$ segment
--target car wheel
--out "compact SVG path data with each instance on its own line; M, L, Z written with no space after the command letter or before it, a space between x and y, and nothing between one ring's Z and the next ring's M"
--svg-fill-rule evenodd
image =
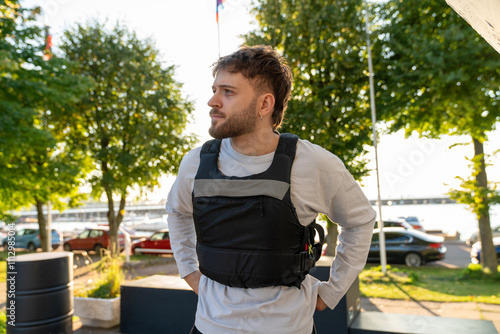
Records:
M59 247L59 245L52 245L52 249L55 250L57 250Z
M64 252L65 251L71 252L70 251L72 250L70 244L67 243L63 245Z
M420 255L416 253L410 253L405 256L405 262L407 266L412 267L419 267L422 263L422 259Z
M100 244L96 244L94 247L94 250L97 255L100 255L101 253L102 246Z
M35 252L37 248L34 243L29 243L27 248L29 252Z

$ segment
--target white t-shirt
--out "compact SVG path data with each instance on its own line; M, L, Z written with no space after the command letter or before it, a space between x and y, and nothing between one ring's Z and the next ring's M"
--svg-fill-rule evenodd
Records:
M202 334L254 334L259 333L292 334L311 334L313 325L313 318L318 294L329 307L333 309L344 295L365 264L373 230L376 214L358 185L339 159L334 155L326 150L305 140L298 140L296 155L292 168L290 192L300 223L305 226L311 223L319 213L325 214L341 227L337 249L337 254L331 267L329 282L321 282L308 274L300 288L280 286L251 289L237 288L225 286L202 275L200 282L195 325ZM171 244L181 277L184 277L198 269L196 250L196 237L192 215L192 195L194 180L199 165L201 146L189 152L182 160L177 178L168 196L167 208ZM219 156L219 168L223 175L241 177L263 172L269 168L275 153L258 156L247 156L239 153L232 148L230 139L223 139Z

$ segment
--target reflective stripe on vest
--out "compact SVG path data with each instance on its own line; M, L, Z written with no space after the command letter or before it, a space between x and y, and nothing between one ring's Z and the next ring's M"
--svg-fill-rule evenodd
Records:
M271 197L282 200L290 187L288 183L282 181L270 180L245 180L223 179L201 179L195 181L194 188L194 197L211 197L218 196L237 197L258 196L262 195Z

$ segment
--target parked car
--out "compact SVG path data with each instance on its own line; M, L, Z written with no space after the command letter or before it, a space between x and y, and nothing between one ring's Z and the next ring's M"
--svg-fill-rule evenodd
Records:
M108 249L110 244L109 229L108 227L97 227L95 228L89 228L82 232L75 238L64 241L63 247L65 251L82 250L89 251L93 251L100 255L101 249ZM120 250L123 250L125 246L125 235L121 232L119 232L118 238Z
M403 219L404 220L413 226L413 228L420 231L425 232L425 231L418 217L414 216L401 216L397 218L399 219Z
M475 231L477 232L472 233L466 241L466 244L470 246L471 246L477 242L479 241L479 231ZM491 228L492 232L492 236L493 238L498 237L500 237L500 225Z
M401 227L407 229L413 229L413 226L404 220L386 220L388 221L383 221L384 227L384 228L391 227ZM374 228L378 228L378 223L376 223Z
M31 252L35 251L39 248L41 248L41 241L40 236L39 229L33 228L23 228L16 231L15 238L15 248L22 249L26 249ZM51 245L54 250L60 246L63 239L63 235L55 230L51 230ZM2 246L4 247L4 251L8 246L9 237L7 235L2 241Z
M414 229L406 229L397 227L384 228L387 263L402 263L412 267L417 267L425 263L444 259L447 248L443 245L444 241L444 237L435 236L424 233ZM368 262L380 262L380 258L379 229L375 229L373 235L368 257Z
M172 253L170 242L168 229L163 229L156 232L148 238L143 238L139 240L134 241L131 248L133 254L165 254Z
M475 264L479 264L481 260L480 258L481 256L481 242L477 242L472 245L470 256L471 256L471 262ZM498 262L500 265L500 237L494 237L493 239L493 243L497 257Z

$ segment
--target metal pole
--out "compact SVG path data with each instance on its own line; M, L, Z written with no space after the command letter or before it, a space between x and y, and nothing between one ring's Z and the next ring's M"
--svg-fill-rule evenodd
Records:
M379 238L380 256L382 271L386 275L386 268L387 264L385 242L385 235L383 230L383 226L380 191L379 168L378 164L377 141L376 116L375 100L373 76L374 76L373 70L371 50L370 33L368 10L368 5L365 12L365 18L367 37L368 62L369 70L370 99L373 135L373 143L375 154L377 189L378 217Z
M52 249L52 236L51 232L52 232L51 226L52 222L51 207L51 202L49 199L47 202L47 223L46 221L47 240L46 240L48 247L47 245L47 250L49 253ZM62 239L61 242L62 244Z
M220 29L219 22L217 22L218 39L218 58L220 58Z
M124 234L125 240L125 264L128 265L130 264L131 243L131 239L130 235L124 228L120 227L119 226L119 231L120 231ZM119 240L118 238L118 242L119 244Z

